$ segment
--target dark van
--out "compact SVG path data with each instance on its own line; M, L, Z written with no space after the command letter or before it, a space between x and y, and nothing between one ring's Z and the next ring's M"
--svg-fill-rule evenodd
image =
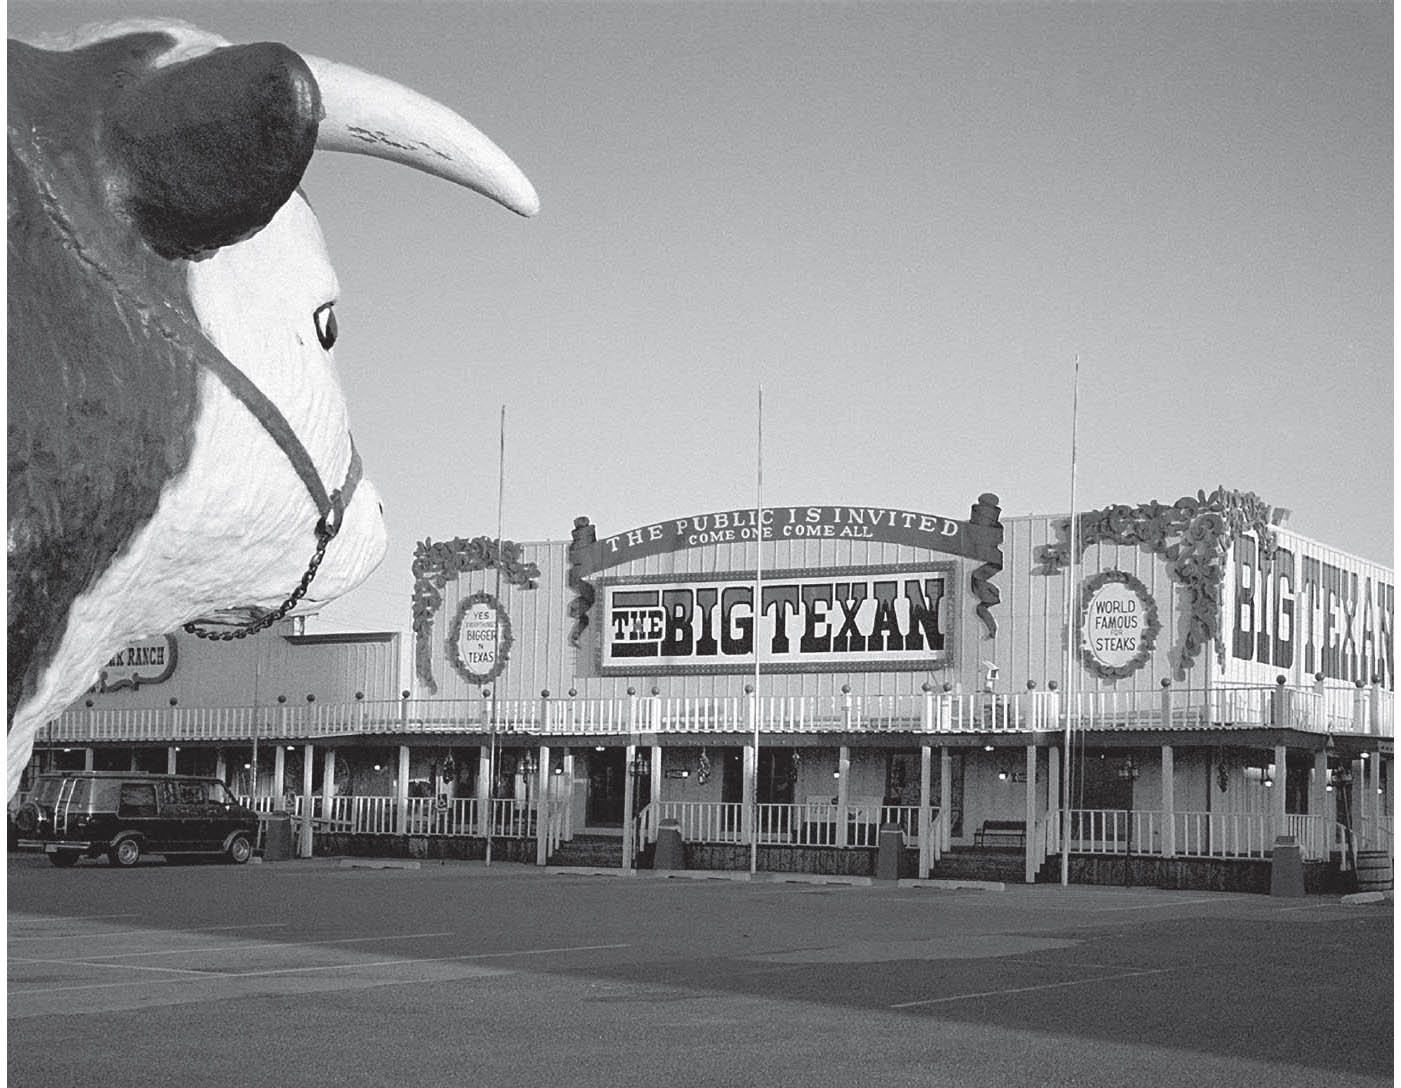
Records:
M184 855L222 855L234 864L245 864L252 855L259 822L256 813L238 803L222 782L214 778L134 772L75 771L40 775L27 799L13 815L17 848L44 851L55 866L69 867L83 857L106 855L114 866L133 867L145 852L168 857Z

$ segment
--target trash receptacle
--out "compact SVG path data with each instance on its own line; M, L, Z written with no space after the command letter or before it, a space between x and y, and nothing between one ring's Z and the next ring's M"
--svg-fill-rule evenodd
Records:
M264 826L263 859L268 862L287 860L291 858L293 846L290 815L284 812L275 812L266 818Z
M1302 850L1292 835L1277 836L1273 847L1271 865L1271 882L1270 895L1280 897L1303 897L1305 893L1303 871Z
M878 834L878 846L876 864L876 879L885 880L895 880L899 878L900 859L904 849L904 833L897 824L885 824L880 827Z
M679 821L675 819L665 819L660 821L652 868L656 870L682 870L686 868L684 850Z

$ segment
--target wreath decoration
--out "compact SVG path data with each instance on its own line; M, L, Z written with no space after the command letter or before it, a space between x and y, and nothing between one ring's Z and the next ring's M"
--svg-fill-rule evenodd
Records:
M455 670L470 683L484 684L492 680L503 671L513 642L513 634L509 615L498 598L488 593L480 592L467 597L461 602L450 628L446 642L448 657ZM485 603L493 609L496 617L497 631L495 660L490 669L484 672L473 669L461 656L460 637L463 623L473 606Z
M1082 587L1079 616L1077 622L1081 637L1080 654L1082 664L1092 672L1105 679L1124 679L1141 669L1148 661L1161 627L1156 603L1140 580L1127 572L1112 570L1103 572L1085 581ZM1138 650L1134 657L1122 666L1106 664L1097 659L1083 640L1083 626L1090 602L1103 586L1115 582L1124 584L1136 595L1143 606L1144 623L1138 641Z

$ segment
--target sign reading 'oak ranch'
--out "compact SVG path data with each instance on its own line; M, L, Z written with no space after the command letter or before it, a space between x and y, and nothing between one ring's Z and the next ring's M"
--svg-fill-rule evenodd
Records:
M925 668L948 657L951 646L948 617L952 607L951 565L939 564L914 568L845 569L823 578L820 571L775 572L761 582L757 623L754 605L754 579L739 575L652 583L624 582L604 584L603 672L742 672L753 667L757 647L761 670L774 672L864 668Z

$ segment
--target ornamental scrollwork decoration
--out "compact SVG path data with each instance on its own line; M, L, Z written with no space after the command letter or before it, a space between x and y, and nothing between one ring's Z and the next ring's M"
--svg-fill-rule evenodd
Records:
M455 538L450 541L435 543L429 539L416 544L413 564L414 584L412 604L412 626L415 637L415 673L433 695L439 690L432 674L432 634L434 619L443 602L443 591L449 581L456 580L461 574L496 568L507 583L526 589L535 589L540 575L538 564L523 560L523 547L516 542L486 537L477 537L470 540Z
M1272 508L1252 492L1242 492L1218 487L1214 492L1183 497L1169 507L1155 501L1137 506L1117 505L1077 515L1079 554L1094 543L1143 546L1165 559L1169 577L1186 589L1188 613L1186 627L1174 664L1178 679L1183 679L1208 641L1215 639L1218 660L1224 667L1225 649L1220 638L1223 616L1223 592L1231 544L1242 535L1253 533L1260 545L1262 562L1271 563L1277 547ZM1057 542L1038 548L1039 574L1055 574L1070 563L1070 521L1065 518L1056 524Z

